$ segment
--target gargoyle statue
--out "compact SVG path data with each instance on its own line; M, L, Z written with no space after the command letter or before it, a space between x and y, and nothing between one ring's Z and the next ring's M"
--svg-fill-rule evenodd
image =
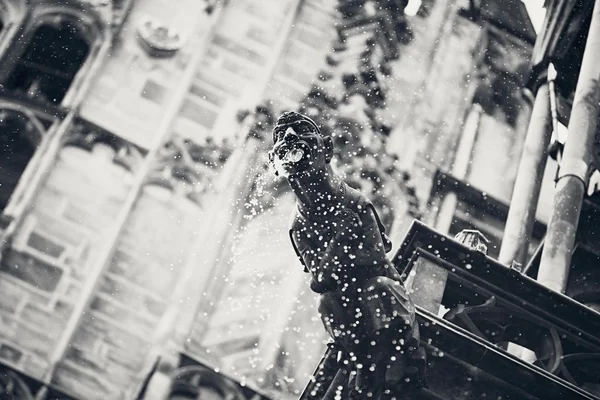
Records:
M311 289L319 295L319 312L325 328L345 357L345 363L350 369L349 390L353 398L378 398L382 390L409 382L423 385L427 354L419 345L419 335L414 306L400 280L400 276L385 255L392 247L374 207L365 195L347 185L334 171L330 163L333 156L332 138L323 135L314 120L294 112L285 112L278 120L273 131L274 146L268 157L278 174L285 176L297 199L290 230L292 244L307 273L311 273Z

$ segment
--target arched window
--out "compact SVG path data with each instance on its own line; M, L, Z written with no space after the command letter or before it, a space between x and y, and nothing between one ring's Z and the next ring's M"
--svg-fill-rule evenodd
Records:
M33 400L34 398L26 382L21 377L21 376L14 371L6 367L0 367L0 399L16 398L26 400ZM0 355L6 355L1 353L3 351L11 351L7 345L2 345L0 348Z
M90 45L86 38L81 26L67 19L57 17L53 20L44 22L35 29L23 53L9 77L5 85L7 89L21 92L29 97L41 99L58 105L65 96L77 73L88 57L90 50Z
M47 128L38 120L33 120L21 113L10 110L0 110L0 211L5 208L26 167L33 155L36 147L41 137L42 132L38 132L40 128Z

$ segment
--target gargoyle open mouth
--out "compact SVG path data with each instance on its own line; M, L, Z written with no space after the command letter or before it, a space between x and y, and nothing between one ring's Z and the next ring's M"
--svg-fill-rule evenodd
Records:
M311 158L311 154L309 148L307 144L302 142L296 142L289 145L283 145L279 148L277 152L277 156L282 164L287 166L294 165L298 165L302 164L307 161Z
M285 177L301 173L307 169L312 158L312 154L308 145L308 144L302 141L295 141L291 143L284 143L279 146L273 151L274 157L272 160L272 164L277 174Z

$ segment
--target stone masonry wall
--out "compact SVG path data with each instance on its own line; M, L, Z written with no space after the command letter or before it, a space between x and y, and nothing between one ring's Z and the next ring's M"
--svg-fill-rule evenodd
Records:
M136 0L117 38L115 39L108 58L95 77L92 86L81 107L81 116L101 127L144 148L149 148L157 139L157 129L169 115L171 103L179 101L175 98L177 88L182 82L184 70L189 63L194 52L202 50L202 45L211 28L210 17L204 12L205 2L193 0L177 0L177 6L173 6L172 0ZM141 45L139 29L148 18L175 30L183 37L183 46L172 58L161 58L151 57Z
M62 149L51 173L41 189L37 200L17 230L10 248L3 258L0 273L0 360L14 366L39 379L48 371L50 360L77 303L81 301L80 291L97 259L99 249L107 238L107 234L129 190L128 179L131 174L111 161L115 151L102 145L96 145L91 152L71 146Z
M303 3L287 44L275 70L273 78L265 93L265 99L271 100L275 109L280 110L294 110L298 108L298 103L306 94L317 79L321 69L325 67L325 57L331 51L332 43L338 35L334 25L337 20L337 14L335 9L339 0L307 0Z
M414 109L411 121L402 134L410 137L414 137L417 142L418 153L425 157L429 162L442 168L449 169L453 161L453 152L461 133L462 123L470 106L472 94L475 88L474 75L476 71L476 61L473 56L481 50L481 27L476 24L456 15L454 19L451 32L440 46L433 64L422 99Z
M192 248L194 238L212 229L202 223L207 220L200 208L187 200L166 195L155 188L146 188L134 207L117 241L114 256L108 263L75 334L68 352L57 368L53 382L85 399L114 398L131 399L154 360L153 356L160 346L159 331L164 331L163 323L172 324L165 315L169 309L182 269L193 254L207 250L211 243L205 243L206 248ZM168 131L182 140L189 140L201 144L209 137L219 143L232 133L229 128L235 120L234 112L244 104L240 101L254 93L258 81L263 79L277 50L277 41L272 40L276 32L281 30L284 17L293 10L294 1L278 2L276 7L270 7L268 14L261 14L262 2L232 2L221 12L219 21L207 41L202 58L189 88L184 95ZM125 138L147 145L148 140L135 138L125 131ZM153 114L146 104L137 99L138 103L146 108L145 115ZM141 115L127 113L126 117L140 120ZM110 127L121 134L125 125ZM153 115L148 126L157 126ZM141 15L139 10L131 16ZM165 104L172 100L165 98Z
M429 27L429 31L421 32L428 25L415 24L415 31L423 35L423 39L416 35L414 42L406 46L406 51L418 53L420 56L401 57L394 69L394 77L399 76L414 77L415 82L407 83L406 89L398 88L396 99L390 98L390 110L398 110L396 118L398 122L388 142L388 149L398 155L400 165L410 172L417 196L420 200L422 211L426 208L432 183L432 176L437 168L450 169L453 163L457 144L462 132L462 126L476 86L475 76L477 61L474 54L482 50L482 27L458 15L459 3L436 3L430 18L439 18L437 28ZM402 214L402 203L398 202L398 210L399 216L394 224L391 234L392 241L398 245L413 220L412 216ZM402 99L404 91L408 92L406 99ZM420 50L430 49L429 53ZM426 20L424 24L431 23Z
M395 123L388 147L392 151L397 151L401 156L407 140L406 127L411 124L414 118L421 116L415 109L427 94L426 89L430 76L434 74L432 70L440 49L449 39L454 18L461 2L456 0L442 1L433 1L430 11L425 15L416 15L409 18L408 22L414 38L409 44L401 47L399 59L390 63L393 70L392 78L386 81L390 106L382 112Z
M53 383L83 399L131 399L152 362L169 307L182 270L192 253L204 251L191 245L200 233L211 229L201 224L208 219L196 204L165 189L146 186L126 222L110 259L100 260L100 250L107 241L131 187L132 173L114 163L114 150L98 144L90 151L71 146L64 147L0 265L0 360L41 380L51 369L55 351L78 305L87 305L66 353L54 372ZM148 149L164 133L198 142L230 139L235 113L265 91L267 97L277 97L276 106L292 108L311 85L336 32L332 23L336 1L305 0L284 50L278 49L277 38L286 15L294 11L295 1L230 0L215 31L210 33L202 2L187 0L173 8L172 0L138 0L82 107L81 115L110 132ZM434 168L451 168L465 113L471 104L474 88L475 54L481 50L482 27L456 14L467 1L436 1L429 16L416 16L410 21L415 40L401 48L400 59L392 63L393 76L387 80L389 103L382 116L395 127L388 145L411 168L419 197L427 200ZM211 344L220 351L215 357L243 377L253 373L253 360L264 366L275 364L283 369L260 376L272 388L282 389L285 379L303 379L310 370L308 350L322 345L322 337L310 330L321 324L312 317L312 306L304 307L293 299L301 291L290 273L284 268L299 268L291 254L258 252L260 234L284 253L292 249L268 236L269 232L283 241L288 212L248 223L245 237L240 240L245 252L232 271L228 296L208 301L220 301L206 336L193 338L190 352L200 354ZM187 37L184 47L172 59L153 59L139 46L137 30L145 17L152 17L177 28ZM173 99L194 50L206 52L183 99ZM106 260L106 268L90 298L82 298L81 290ZM500 139L507 152L515 152L510 130ZM269 357L253 358L255 345L268 350ZM285 304L290 316L267 311ZM273 76L267 88L256 86L272 72ZM495 121L488 121L489 129L504 131ZM269 221L273 223L266 234L258 228ZM290 383L286 390L299 391L298 381ZM207 325L207 316L199 314L197 324ZM291 354L285 361L280 358L282 352ZM488 143L483 135L477 147ZM504 158L494 165L507 166ZM485 183L480 174L472 179ZM266 71L279 59L274 71Z
M83 320L76 332L68 352L56 372L55 382L86 399L132 398L153 361L152 357L157 338L156 334L173 295L180 273L188 258L201 220L201 209L197 204L166 189L155 186L147 186L144 190L128 220L122 233L117 242L117 248L102 277Z

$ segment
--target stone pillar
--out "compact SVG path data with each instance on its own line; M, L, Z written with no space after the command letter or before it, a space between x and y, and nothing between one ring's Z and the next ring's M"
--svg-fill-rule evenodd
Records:
M598 118L600 114L600 0L596 0L594 8L571 113L569 127L569 134L559 172L554 201L554 206L545 241L538 277L538 281L551 289L562 292L566 289L571 261L583 199L589 178L588 174L593 157L594 141L598 126Z
M509 266L514 261L522 264L526 263L527 251L536 217L537 206L548 155L548 148L552 131L552 122L550 108L549 85L545 81L537 91L530 121L510 204L510 208L507 219L501 248L498 261Z
M478 104L473 104L466 118L462 134L456 151L452 169L452 176L461 180L465 180L468 174L472 154L479 129L482 111L482 107ZM456 192L448 192L446 196L442 200L434 228L444 233L449 232L458 203L458 198Z

